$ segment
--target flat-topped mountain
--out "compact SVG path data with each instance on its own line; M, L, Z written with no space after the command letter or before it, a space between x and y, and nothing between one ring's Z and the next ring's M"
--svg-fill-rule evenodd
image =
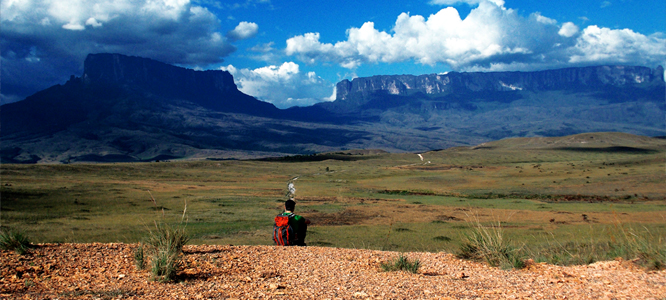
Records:
M444 74L412 75L382 75L341 81L336 86L336 102L324 104L327 108L336 111L348 111L381 105L380 101L373 102L376 98L401 96L408 97L445 98L450 95L463 95L467 98L490 98L494 100L506 101L507 97L496 97L504 92L510 101L518 91L534 93L552 91L587 92L597 93L602 97L623 101L617 98L630 95L641 98L652 98L664 95L664 69L660 66L655 69L632 66L595 66L591 67L571 68L530 72L475 72L469 73L449 72ZM620 95L614 94L620 91Z
M57 85L28 97L23 101L2 105L2 136L28 131L34 133L64 129L68 126L78 123L91 117L96 118L114 111L127 109L133 111L142 108L160 109L168 105L195 105L218 112L246 113L259 116L277 116L280 110L271 104L258 100L239 91L230 73L221 70L197 71L174 66L149 59L115 54L91 54L85 59L83 76L79 77L72 76L64 85Z
M90 86L119 86L149 95L159 96L169 99L183 99L217 111L247 113L255 115L275 116L279 113L277 108L271 104L256 99L239 91L230 73L226 71L216 70L198 71L174 66L146 58L127 56L116 54L90 54L86 59L84 65L84 72L81 78L82 84Z
M83 75L34 94L21 101L4 105L0 108L0 156L4 163L103 161L145 161L182 158L194 159L211 158L218 159L264 157L358 149L379 149L392 152L421 151L476 144L511 137L561 136L587 132L616 131L649 136L666 136L664 68L605 66L529 72L450 73L425 75L376 76L337 83L337 101L283 110L238 91L230 73L220 70L198 71L165 64L151 59L113 54L91 54L85 59Z

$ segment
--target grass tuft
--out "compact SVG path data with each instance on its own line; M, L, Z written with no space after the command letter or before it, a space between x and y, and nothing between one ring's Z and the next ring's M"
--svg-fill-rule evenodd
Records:
M155 223L156 231L151 231L145 243L146 249L150 262L153 280L161 282L166 282L173 281L176 277L177 272L182 264L182 248L189 240L184 226L171 226L165 223ZM144 254L139 254L135 253L135 258ZM139 248L143 249L143 245Z
M490 226L484 226L477 220L472 228L471 233L465 234L463 242L458 253L458 257L466 259L485 261L490 265L494 267L499 267L503 269L508 269L515 268L519 269L525 266L521 249L515 247L511 245L510 241L504 238L504 232L499 222Z
M14 251L21 255L27 253L28 249L33 247L33 246L28 237L22 232L11 229L0 231L0 249Z
M135 264L138 270L143 270L145 267L145 252L143 243L138 246L134 253Z
M151 268L152 280L160 282L169 282L175 280L179 269L182 265L182 248L189 240L189 236L186 234L184 222L186 219L187 203L186 201L181 219L180 225L172 226L164 222L159 222L155 221L155 230L149 230L148 236L135 252L135 261L137 268L142 269L145 265L144 261L146 256L149 258ZM158 207L157 202L148 190L154 207ZM162 218L166 217L162 208Z
M626 229L622 226L618 226L622 234L620 243L623 248L627 248L625 258L631 259L632 256L636 259L638 264L650 270L660 270L665 268L666 262L666 239L662 235L657 236L653 235L646 227L641 231L634 230L633 228Z
M181 265L181 262L178 254L168 250L169 249L158 249L154 254L151 259L151 272L153 276L153 280L160 282L168 282L172 281L176 278L177 272Z
M397 258L389 262L381 263L381 267L385 272L394 271L406 271L417 274L420 267L420 262L418 259L411 261L404 255L400 254Z
M621 223L606 231L609 240L582 242L567 242L563 244L553 242L543 245L533 247L528 251L535 261L559 265L579 265L590 264L599 261L606 261L620 258L631 261L649 270L660 270L666 268L666 240L663 236L655 235L646 228L640 231L631 227L625 228Z

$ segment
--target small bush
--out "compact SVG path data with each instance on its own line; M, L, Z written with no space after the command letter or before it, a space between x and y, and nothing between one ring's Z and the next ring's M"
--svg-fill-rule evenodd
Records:
M0 231L0 249L14 251L21 255L25 254L29 248L32 248L32 244L27 236L22 232L9 229L11 230L6 230Z
M404 255L400 254L396 259L390 262L384 263L381 264L381 268L386 272L393 271L402 271L400 270L408 271L412 273L417 273L420 266L420 261L417 259L412 262Z

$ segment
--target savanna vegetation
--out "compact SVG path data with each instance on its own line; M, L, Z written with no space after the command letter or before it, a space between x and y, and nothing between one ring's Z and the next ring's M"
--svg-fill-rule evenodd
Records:
M294 182L298 213L312 220L306 243L312 246L379 249L401 251L446 251L501 267L519 267L528 259L559 264L577 264L617 258L632 259L650 268L662 268L666 258L666 141L623 134L600 133L558 138L509 139L473 147L463 147L417 154L391 154L371 151L343 152L263 160L221 161L216 160L102 164L2 165L1 218L3 232L22 232L34 243L107 242L146 243L146 233L156 229L156 224L182 224L188 235L177 238L196 244L235 244L252 245L271 244L272 219L281 210L289 182Z

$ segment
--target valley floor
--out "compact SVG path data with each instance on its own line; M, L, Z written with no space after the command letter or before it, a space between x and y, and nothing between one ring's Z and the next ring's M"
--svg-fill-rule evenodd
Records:
M666 271L646 271L627 261L598 262L590 265L562 267L544 264L532 264L522 270L502 270L478 263L457 259L454 255L446 253L404 253L410 260L419 259L422 265L417 275L406 272L383 272L379 265L398 257L397 252L319 247L294 247L193 245L185 246L184 264L178 283L161 283L150 281L149 271L138 271L134 264L134 252L137 244L42 244L23 256L7 251L0 251L0 298L9 299L305 299L556 299L666 299Z

